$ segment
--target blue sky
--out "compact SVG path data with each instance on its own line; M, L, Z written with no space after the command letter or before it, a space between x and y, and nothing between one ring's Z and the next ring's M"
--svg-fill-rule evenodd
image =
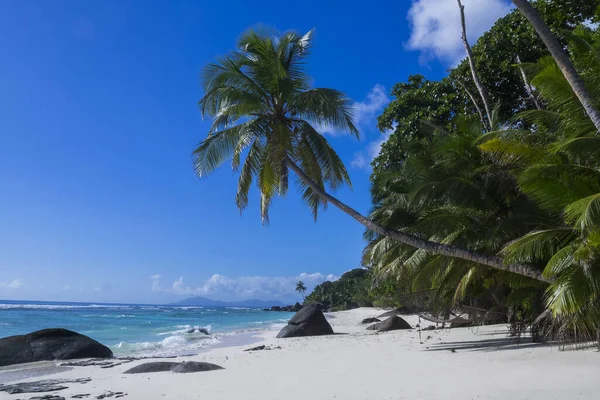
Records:
M389 88L416 72L435 80L462 57L455 0L383 1L304 1L301 9L286 9L286 3L271 1L123 1L8 0L0 3L0 151L0 299L163 303L196 294L223 300L250 298L294 300L293 285L301 277L310 287L360 265L363 227L334 208L322 213L317 224L294 191L274 202L268 227L261 225L256 194L241 217L235 206L236 177L227 164L210 177L199 180L192 171L190 154L195 144L205 137L210 122L201 120L196 103L203 94L199 82L200 69L215 57L233 49L240 32L259 23L278 28L305 31L317 28L316 41L309 67L315 86L340 89L355 100L361 141L337 132L324 132L349 168L355 188L339 190L338 196L365 214L370 208L368 164L386 136L377 131L374 121L388 101ZM465 0L470 38L474 39L509 9L508 0Z

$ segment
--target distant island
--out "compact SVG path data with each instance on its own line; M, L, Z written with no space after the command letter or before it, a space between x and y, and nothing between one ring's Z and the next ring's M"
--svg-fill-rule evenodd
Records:
M188 298L172 304L172 305L185 306L221 307L238 307L261 308L269 308L273 306L284 306L284 303L274 300L269 301L257 299L251 299L240 301L235 301L229 302L209 299L202 297L191 297L193 298Z

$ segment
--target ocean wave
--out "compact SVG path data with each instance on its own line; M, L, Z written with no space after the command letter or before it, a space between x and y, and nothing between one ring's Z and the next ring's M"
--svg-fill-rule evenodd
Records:
M138 317L134 314L116 314L118 315L112 314L85 314L81 316L83 317L90 318L133 318Z
M206 335L199 330L204 329L211 333L212 331L212 325L210 324L205 326L180 325L176 325L175 328L179 328L177 330L159 333L156 335L162 336L171 335L192 334L196 334L201 333Z
M213 336L193 334L176 334L165 338L159 341L151 342L134 342L136 343L121 342L113 346L113 350L116 354L121 355L139 354L159 356L160 355L176 355L187 354L191 351L197 350L219 343L219 339Z
M245 307L225 307L226 309L235 310L252 310L251 308Z
M0 309L39 309L52 310L75 309L132 309L132 306L120 305L101 305L97 304L83 305L70 305L48 304L12 304L0 303Z

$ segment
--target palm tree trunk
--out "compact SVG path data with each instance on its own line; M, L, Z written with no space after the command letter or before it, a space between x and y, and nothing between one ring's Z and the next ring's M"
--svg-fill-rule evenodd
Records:
M545 23L535 8L530 4L528 0L512 0L513 4L521 11L534 28L546 46L579 100L598 131L600 132L600 113L594 106L594 102L591 96L585 87L583 81L577 72L566 53L556 38Z
M396 240L407 245L436 254L457 258L470 261L504 271L515 273L521 275L540 281L550 283L551 280L544 278L540 272L527 265L505 265L502 259L496 256L487 255L470 250L457 247L429 241L407 233L387 228L362 215L357 211L321 189L315 182L311 180L293 160L288 156L285 157L288 165L297 175L300 179L325 201L330 203L356 220L369 229L379 234Z
M457 0L459 6L461 19L462 37L463 44L465 48L467 55L468 60L474 83L482 99L489 123L489 128L491 132L494 128L493 125L491 108L490 108L488 95L485 88L479 79L474 61L472 51L467 39L466 30L466 25L464 11L464 7L461 2L461 0Z

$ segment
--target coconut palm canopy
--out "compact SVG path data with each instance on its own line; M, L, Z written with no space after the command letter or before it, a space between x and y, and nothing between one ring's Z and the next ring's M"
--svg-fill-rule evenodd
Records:
M367 229L365 237L370 241L364 252L363 263L382 276L393 276L406 286L405 291L433 290L432 297L441 308L466 301L487 308L511 311L530 321L536 320L548 336L581 339L595 337L600 321L598 302L600 294L600 142L597 130L553 58L547 57L525 67L544 107L520 113L513 129L501 129L482 135L483 128L476 117L457 117L454 131L436 132L395 170L377 174L373 187L374 208L370 217L382 225L489 254L499 254L506 263L525 263L541 271L549 285L501 271L493 271L464 260L452 259L410 247ZM598 79L600 35L586 28L580 28L567 36L572 59L592 99L600 98ZM516 129L524 124L536 129Z
M324 88L311 88L311 79L305 72L306 61L312 45L313 30L303 35L291 31L278 35L250 30L239 39L237 50L209 65L203 70L204 97L199 101L203 117L213 117L213 123L208 135L193 152L195 170L199 177L207 175L228 160L232 159L232 168L240 173L235 201L241 212L247 205L251 183L256 182L260 195L260 211L263 222L268 222L268 210L274 196L286 194L289 186L289 163L296 163L308 177L322 189L333 189L351 182L344 164L325 138L318 132L318 127L325 127L350 133L358 137L359 133L353 121L352 103L341 91ZM316 220L319 208L326 206L324 202L303 180L296 181Z

